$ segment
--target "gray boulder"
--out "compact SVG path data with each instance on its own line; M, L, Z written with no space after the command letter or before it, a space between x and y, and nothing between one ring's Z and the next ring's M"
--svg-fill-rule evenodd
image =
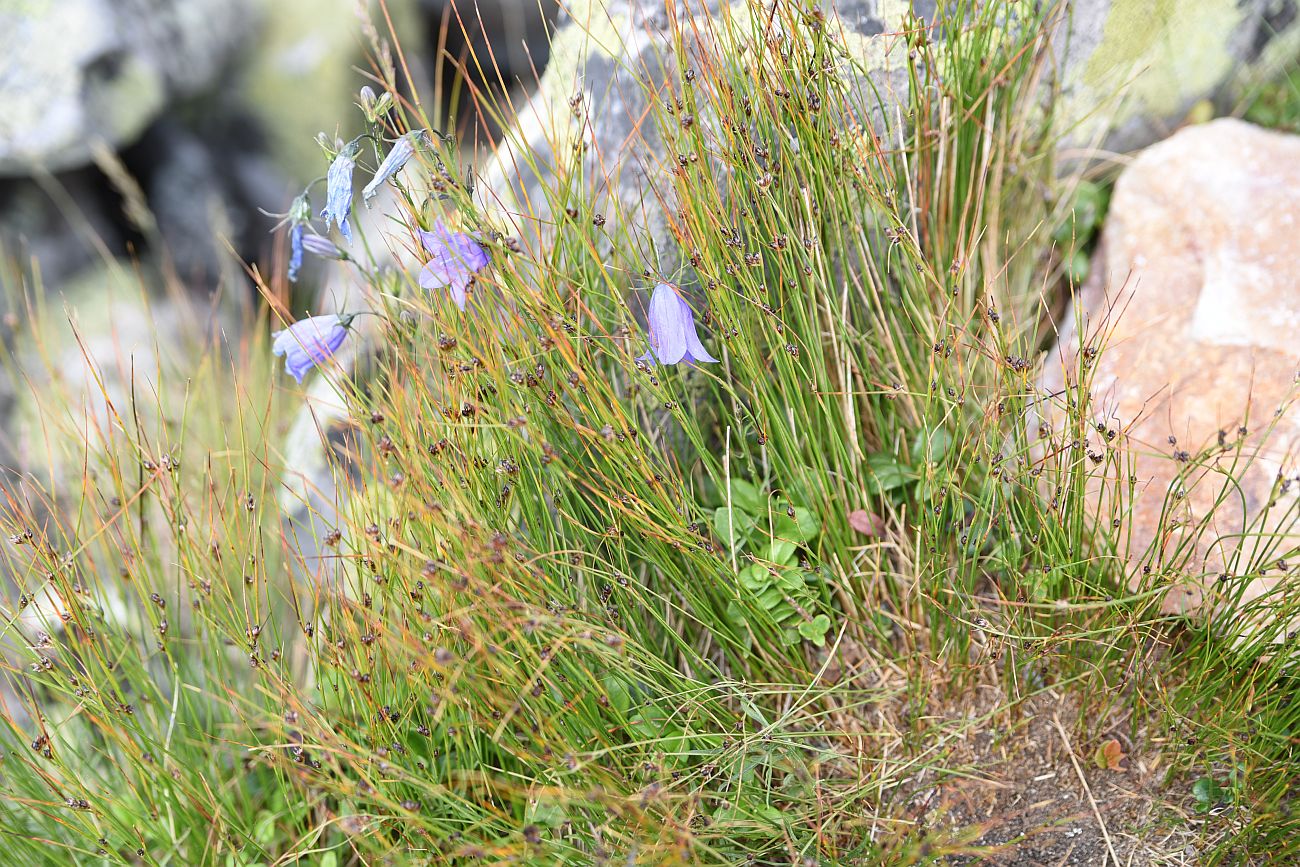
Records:
M1293 63L1300 52L1300 17L1296 0L1069 0L1054 43L1062 62L1058 110L1067 127L1075 127L1067 142L1069 146L1101 144L1109 151L1131 151L1161 140L1175 131L1199 101L1210 100L1221 110L1229 109L1238 88L1254 79L1275 75Z
M114 147L133 141L170 101L212 87L253 28L256 0L8 0L0 5L0 103L0 175L24 175L37 166L53 171L87 164L98 142Z
M502 144L485 169L483 200L506 221L522 225L532 217L550 218L541 190L554 182L557 170L587 179L587 187L574 195L599 211L603 200L614 194L627 208L653 210L646 168L667 158L656 130L644 128L648 84L655 90L676 78L675 63L664 64L674 26L687 35L711 30L698 17L717 14L717 6L669 6L680 20L670 21L662 4L635 0L567 2L538 91L519 115L514 134ZM1056 107L1068 148L1092 145L1125 150L1145 146L1170 134L1200 100L1226 100L1246 78L1270 74L1293 60L1300 47L1300 22L1296 0L1069 0L1062 6L1052 42L1059 58L1060 92ZM847 64L859 86L881 101L885 115L906 96L904 28L910 14L932 22L942 5L930 0L846 0L817 4L850 53ZM754 14L757 7L742 4L728 8L731 16Z

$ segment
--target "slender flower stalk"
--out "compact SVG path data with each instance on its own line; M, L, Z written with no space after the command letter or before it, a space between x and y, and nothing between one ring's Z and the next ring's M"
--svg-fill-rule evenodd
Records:
M651 349L637 359L652 364L656 359L663 364L718 362L703 346L698 335L693 313L688 303L680 296L676 287L667 283L658 283L654 289L649 308L649 341Z
M467 300L467 291L476 274L489 264L489 254L473 237L465 233L450 230L443 222L437 221L432 231L417 230L422 244L431 257L418 276L421 287L431 290L448 288L453 299L460 310L464 311Z
M360 139L355 139L338 152L327 173L327 206L320 212L325 221L325 229L329 229L332 223L337 223L340 232L347 242L351 243L352 233L348 220L352 207L352 188L356 157L360 149Z
M364 202L368 208L370 201L377 194L380 186L398 173L416 152L418 146L427 146L429 142L427 130L420 129L408 133L398 138L371 180L364 188L362 193Z
M331 358L341 347L348 335L351 323L356 314L326 314L307 318L294 323L287 328L273 333L273 355L285 357L287 371L300 384L308 371Z

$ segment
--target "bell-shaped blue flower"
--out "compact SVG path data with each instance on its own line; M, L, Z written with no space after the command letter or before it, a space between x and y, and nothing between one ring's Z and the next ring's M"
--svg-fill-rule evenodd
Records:
M340 315L330 314L311 317L298 321L287 328L273 333L273 355L285 357L286 369L300 384L308 371L332 357L340 348L349 334L349 327L355 314Z
M637 359L652 364L656 359L663 364L718 362L703 346L698 335L691 307L679 294L675 286L667 283L658 283L655 288L651 298L648 317L650 350Z
M305 232L305 225L301 223L293 223L289 230L290 256L287 272L289 282L297 282L303 261L303 243Z
M474 275L489 264L488 252L469 234L449 230L444 223L438 220L432 231L417 230L422 244L431 257L419 274L419 283L423 288L431 290L449 288L454 301L463 312L467 299L467 289L474 279Z
M321 214L325 221L325 229L329 229L332 223L337 223L340 232L350 244L352 238L352 234L348 219L352 209L353 172L355 168L355 159L360 149L359 139L348 143L336 156L327 172L327 203Z
M290 255L287 272L289 282L297 282L303 261L305 231L311 217L311 206L308 196L305 192L295 198L287 214L279 225L289 224Z
M380 186L399 172L416 152L417 145L428 145L428 133L421 129L402 135L395 143L379 167L371 181L362 189L363 199L368 208L370 200L378 193Z
M302 246L305 251L324 259L346 260L351 257L326 237L313 233L305 236L302 240Z

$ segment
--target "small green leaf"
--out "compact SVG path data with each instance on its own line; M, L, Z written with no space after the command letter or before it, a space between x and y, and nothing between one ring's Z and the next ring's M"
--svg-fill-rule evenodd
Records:
M730 499L732 507L744 512L751 516L756 517L761 515L765 512L764 499L758 487L749 482L732 478L729 483ZM724 489L724 497L728 489Z
M769 574L764 566L753 564L742 569L738 576L740 584L747 589L758 592L769 586L771 582Z
M673 716L654 703L647 703L642 706L642 710L628 722L628 729L641 740L666 742L672 740L680 739L684 734L683 730L672 722Z
M776 585L786 590L788 594L802 593L806 588L806 583L802 572L796 569L787 568L778 572L776 578Z
M337 867L338 861L337 853L333 851L329 851L323 854L319 863L320 867Z
M774 534L778 539L803 544L816 537L821 529L821 522L811 511L798 507L794 507L794 516L790 517L788 513L780 515L775 522Z
M1073 216L1080 238L1089 238L1102 223L1109 200L1109 191L1098 184L1086 180L1080 181L1076 189Z
M768 558L770 562L779 565L790 565L794 563L797 547L795 542L782 539L775 539L769 549Z
M911 481L909 471L892 456L882 453L876 453L869 456L867 461L869 473L867 480L867 491L875 496L903 487Z
M797 630L801 636L816 645L821 647L824 643L826 634L831 628L831 620L826 614L816 616L812 621L806 621L797 625Z
M1203 777L1195 781L1192 787L1193 796L1202 810L1206 810L1218 804L1223 798L1223 790L1211 777Z
M630 691L627 685L619 676L610 674L602 677L602 685L611 705L622 713L626 714L632 704Z
M748 717L756 722L761 726L765 727L769 725L768 718L756 704L747 695L739 694L737 702L742 712Z
M771 805L748 802L738 802L719 809L713 815L714 822L722 824L737 823L747 830L751 830L756 825L780 828L785 826L785 817L781 810Z
M796 645L800 643L802 639L798 631L794 629L784 629L781 634L780 641L782 645L787 647Z
M275 839L276 829L276 816L268 811L261 811L258 815L252 832L253 839L264 847L269 847Z
M923 429L918 431L913 440L911 447L911 455L914 460L922 460L935 463L940 463L948 453L953 443L952 434L946 429L941 427L931 431Z
M748 540L749 534L755 529L755 519L744 511L732 509L722 506L717 509L714 514L714 528L723 543L739 547ZM734 517L734 535L733 532L733 515Z
M727 621L741 638L741 642L748 648L752 642L752 633L749 628L749 623L742 606L734 600L730 600L726 608L724 615Z

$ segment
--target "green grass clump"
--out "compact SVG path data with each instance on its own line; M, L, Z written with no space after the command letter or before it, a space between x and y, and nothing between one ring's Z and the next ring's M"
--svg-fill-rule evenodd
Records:
M1064 426L1042 435L1035 367L1066 244L1094 231L1053 161L1049 28L1018 4L958 4L938 30L913 21L899 38L907 76L903 105L883 114L850 83L865 72L822 16L789 3L716 21L706 38L679 38L646 127L663 140L665 164L649 167L681 269L655 273L635 213L558 218L521 240L469 191L451 148L426 157L430 186L402 186L386 236L357 242L409 260L414 228L452 211L492 252L464 314L443 294L420 291L410 269L365 266L368 344L352 367L324 367L309 406L331 390L344 410L326 422L338 506L301 520L300 464L282 445L306 398L272 371L263 321L238 348L213 340L189 371L178 404L163 387L107 408L102 426L85 428L57 389L43 393L49 442L73 443L83 477L65 488L27 476L5 489L6 567L20 585L5 620L15 644L0 740L0 831L14 863L241 865L403 863L920 863L979 853L982 828L923 821L914 796L925 787L977 774L958 749L970 735L1012 729L1026 701L1064 694L1075 741L1091 749L1116 718L1162 743L1170 801L1214 816L1188 832L1213 861L1285 852L1295 827L1289 799L1297 722L1285 654L1160 615L1158 585L1131 591L1091 487L1120 515L1129 491L1121 450L1090 456L1070 442L1089 426L1086 364L1077 391L1051 398ZM648 366L641 309L659 280L684 286L718 365ZM586 187L561 171L546 192L559 216ZM430 124L402 102L381 137Z

